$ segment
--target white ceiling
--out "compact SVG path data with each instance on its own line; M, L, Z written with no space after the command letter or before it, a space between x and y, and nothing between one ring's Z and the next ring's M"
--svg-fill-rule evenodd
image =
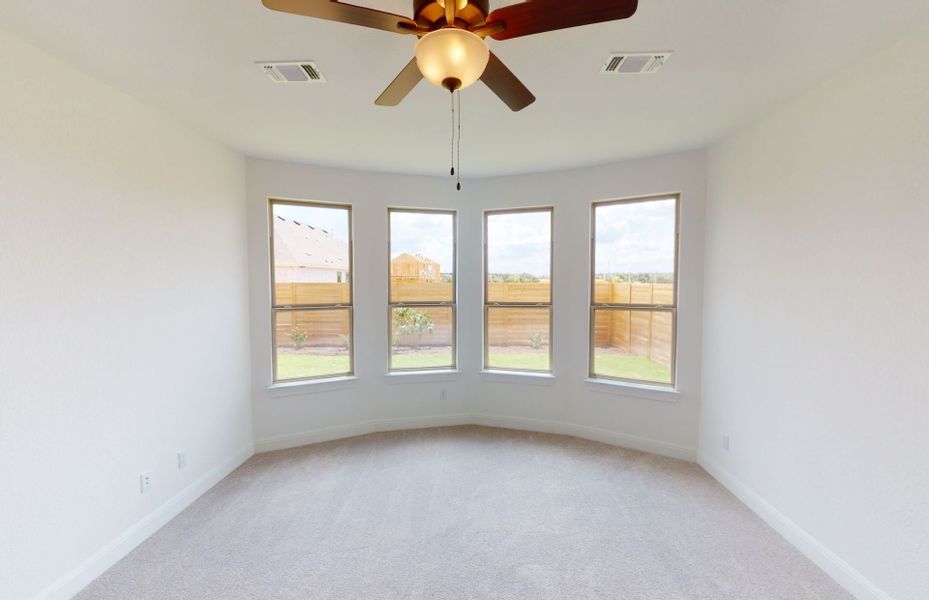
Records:
M593 164L702 147L896 37L929 22L929 1L915 0L640 0L638 13L628 20L491 43L491 47L537 96L537 102L520 113L511 113L482 83L463 91L462 171L465 177L536 171ZM412 56L415 38L269 11L256 0L69 0L65 2L0 2L0 26L114 85L177 116L181 120L251 156L372 170L441 175L447 173L450 129L448 93L422 82L398 108L377 107L372 102ZM600 76L599 69L609 51L674 50L674 56L659 74L624 78ZM276 85L268 80L254 64L256 60L315 59L329 81L324 85ZM402 14L412 13L412 0L355 0L359 3Z

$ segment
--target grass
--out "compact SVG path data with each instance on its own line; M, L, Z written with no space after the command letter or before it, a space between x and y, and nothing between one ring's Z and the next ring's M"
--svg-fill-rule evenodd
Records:
M411 369L420 368L427 369L445 367L451 368L452 356L450 351L446 352L435 352L413 353L406 354L402 353L393 355L393 369Z
M350 369L349 355L323 355L301 354L279 354L277 361L277 380L283 380L316 377L331 375L335 376L347 373Z
M595 365L597 374L609 377L670 383L670 372L668 368L643 357L608 354L595 355ZM349 357L345 355L341 356L300 354L280 354L278 358L278 379L282 380L345 374L349 369ZM529 352L490 353L490 363L494 368L503 369L532 370L548 370L548 353ZM395 369L433 368L449 366L450 358L448 352L396 353L392 362Z
M595 371L600 376L670 383L671 378L669 369L663 365L651 361L644 357L612 354L595 354ZM502 369L531 370L545 371L549 369L547 353L510 352L502 353L496 353L490 352L489 361L491 368Z
M549 359L548 352L490 352L488 358L488 366L493 369L545 371L549 370Z
M595 354L594 365L596 374L603 376L666 383L671 383L671 374L669 368L644 357L609 354Z
M318 377L330 375L336 376L348 373L350 366L349 356L343 355L283 354L279 354L277 362L277 379L282 380ZM428 369L450 366L451 357L449 352L427 352L423 353L411 353L395 354L393 360L393 368L398 369L413 369L417 368Z

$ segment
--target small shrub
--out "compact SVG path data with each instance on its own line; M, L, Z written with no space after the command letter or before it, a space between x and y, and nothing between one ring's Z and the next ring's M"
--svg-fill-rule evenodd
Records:
M341 334L338 335L338 336L342 343L342 344L345 348L349 348L350 346L351 339L349 335Z
M544 337L542 333L538 332L533 334L529 338L529 344L532 348L537 350L541 348L544 344Z
M291 332L292 341L295 348L300 349L305 346L309 336L308 333L298 328L293 328Z
M393 341L395 346L399 346L398 338L403 335L413 335L415 338L415 346L419 346L423 333L432 333L434 330L434 323L431 317L426 313L410 307L403 307L395 310L393 314Z

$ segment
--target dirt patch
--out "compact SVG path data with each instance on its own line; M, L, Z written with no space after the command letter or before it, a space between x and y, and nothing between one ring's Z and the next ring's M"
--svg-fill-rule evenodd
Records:
M451 346L424 346L415 347L409 346L394 346L392 350L394 355L412 355L423 354L446 353L451 352Z
M490 353L511 354L534 354L547 356L549 352L547 345L539 348L534 348L530 346L516 345L510 345L508 346L490 346L488 349Z
M305 346L301 348L283 346L278 348L278 354L294 355L337 356L348 354L348 348L344 346Z

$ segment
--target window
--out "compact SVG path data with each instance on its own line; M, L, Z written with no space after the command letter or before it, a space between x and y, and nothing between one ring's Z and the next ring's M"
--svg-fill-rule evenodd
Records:
M282 382L351 375L353 371L352 313L352 262L351 207L344 205L276 200L270 200L270 219L273 343L273 382Z
M453 370L457 364L456 339L456 282L455 277L457 245L456 212L441 210L389 209L389 314L390 332L389 371Z
M656 197L597 203L592 207L592 258L590 336L590 377L661 385L674 387L675 381L679 196Z
M484 222L484 368L492 370L521 371L551 373L552 289L552 242L553 210L548 208L485 211Z

